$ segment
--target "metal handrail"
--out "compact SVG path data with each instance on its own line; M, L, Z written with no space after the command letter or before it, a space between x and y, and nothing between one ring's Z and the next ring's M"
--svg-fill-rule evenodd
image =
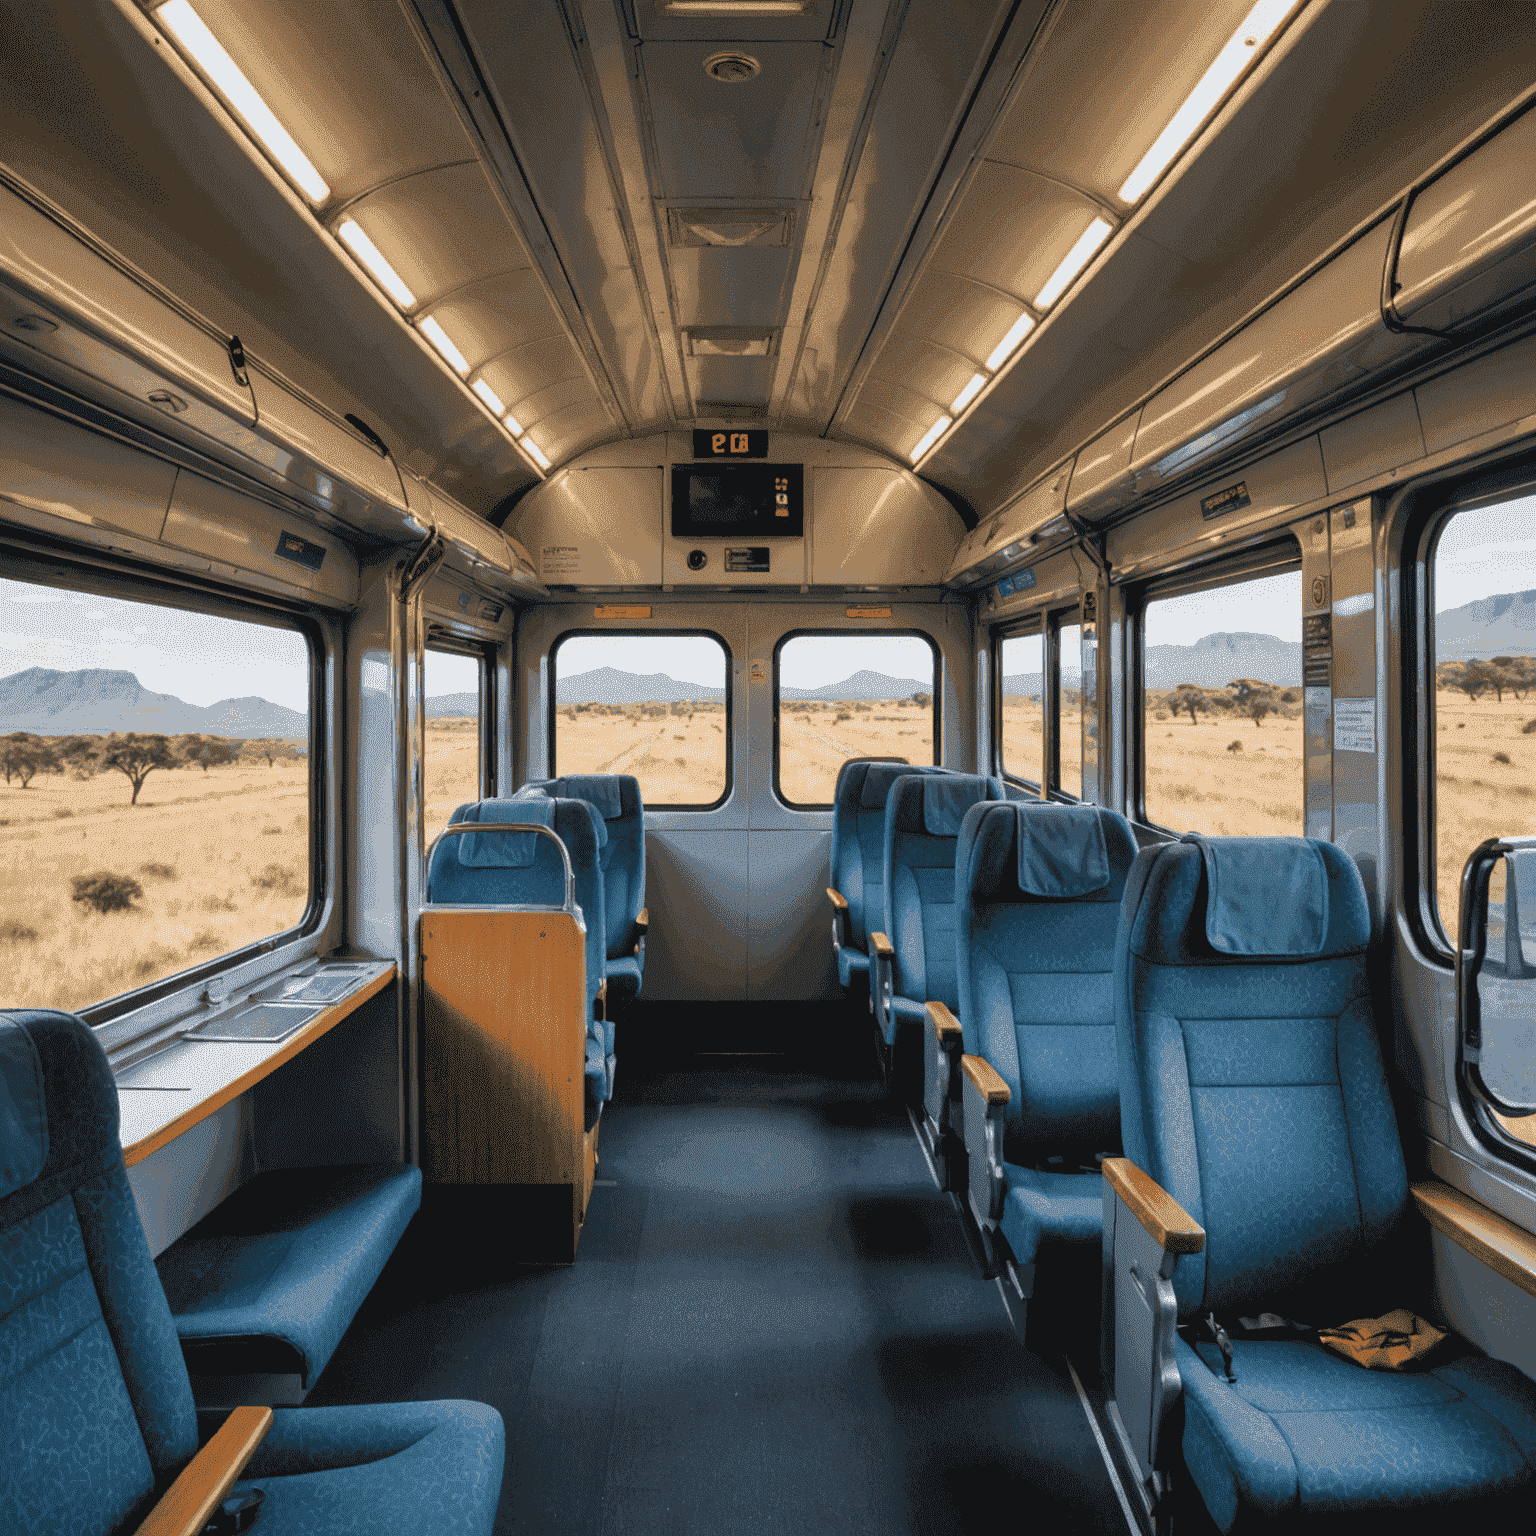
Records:
M540 834L553 840L560 852L565 878L565 898L562 910L577 916L581 915L574 896L574 873L568 850L562 839L550 828L537 823L495 822L463 822L448 825L435 837L427 852L427 903L431 905L431 861L437 847L444 837L459 834L498 831L522 835L531 833Z

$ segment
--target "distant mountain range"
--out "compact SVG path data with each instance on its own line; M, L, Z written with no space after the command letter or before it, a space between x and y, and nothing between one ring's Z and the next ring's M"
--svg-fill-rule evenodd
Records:
M96 734L119 731L173 734L198 733L245 739L269 737L302 739L308 735L307 715L256 696L224 699L208 706L194 706L172 695L145 690L132 671L93 669L72 671L32 668L0 679L0 731L27 731L41 735Z
M612 667L602 667L556 680L556 705L583 703L619 704L692 700L718 700L724 698L724 689L677 680L664 673L634 674ZM901 678L865 669L841 681L814 689L782 688L781 695L789 699L860 700L904 698L920 691L931 691L932 683L914 678Z
M1435 652L1438 661L1465 660L1475 656L1487 658L1497 655L1536 655L1536 589L1514 593L1498 594L1437 614L1435 624Z
M480 695L475 690L426 697L425 702L425 714L427 718L464 717L478 715L480 707Z

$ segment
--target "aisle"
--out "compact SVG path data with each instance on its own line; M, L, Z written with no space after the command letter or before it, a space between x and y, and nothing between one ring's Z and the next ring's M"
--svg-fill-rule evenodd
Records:
M1124 1534L1126 1527L1069 1377L1017 1346L994 1288L977 1277L952 1206L930 1183L906 1119L869 1081L842 1081L787 1068L782 1058L697 1060L629 1083L605 1117L600 1174L576 1266L491 1273L425 1243L414 1226L309 1401L319 1403L460 1396L492 1402L506 1418L509 1456L497 1532L638 1533L996 1531L1000 1506L1039 1528Z

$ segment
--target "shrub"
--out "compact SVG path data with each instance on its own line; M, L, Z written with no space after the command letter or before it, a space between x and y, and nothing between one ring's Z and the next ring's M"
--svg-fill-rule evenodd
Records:
M53 816L57 819L65 819L73 817L74 813L72 810L66 807L56 807L53 812Z
M266 826L261 829L261 835L266 836L281 835L282 828L278 826Z
M142 897L143 891L139 882L128 876L113 874L109 872L97 872L89 875L72 877L72 901L79 903L100 914L132 910L133 903Z
M1536 719L1532 719L1525 724L1522 728L1522 734L1531 734L1536 733Z
M17 943L35 941L39 936L38 931L24 924L14 921L6 921L0 924L0 942Z
M216 951L224 947L225 942L218 934L211 930L204 930L193 937L189 942L189 950L196 952L209 952Z
M1241 740L1235 740L1229 743L1227 749L1229 753L1240 752L1244 749Z
M212 913L221 912L233 912L239 910L231 898L213 895L204 898L201 904L202 910Z
M167 880L176 879L178 870L173 866L165 863L150 861L138 865L138 873L153 878Z
M285 897L295 897L305 894L306 885L291 868L274 863L267 865L260 873L251 875L252 885Z
M1493 754L1493 762L1497 764L1510 765L1512 761L1509 755L1502 750Z

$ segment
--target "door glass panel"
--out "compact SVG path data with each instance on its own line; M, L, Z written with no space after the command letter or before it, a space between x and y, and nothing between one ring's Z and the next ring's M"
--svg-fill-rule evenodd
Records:
M1059 692L1060 699L1058 720L1059 764L1058 788L1073 796L1081 796L1082 778L1081 625L1074 623L1061 625L1058 632Z
M485 661L481 657L430 649L425 652L425 734L423 826L428 847L446 824L455 808L481 799L483 749L480 731L481 681Z
M1148 602L1144 614L1143 804L1149 822L1174 830L1219 835L1302 835L1304 828L1304 732L1301 652L1301 574L1295 571Z
M936 653L929 640L911 635L830 633L794 636L779 646L776 663L778 738L775 778L780 798L795 806L830 806L840 766L851 757L894 757L914 765L935 764L935 705Z
M1001 644L1001 761L1004 772L1037 787L1043 780L1043 635L1005 637Z

